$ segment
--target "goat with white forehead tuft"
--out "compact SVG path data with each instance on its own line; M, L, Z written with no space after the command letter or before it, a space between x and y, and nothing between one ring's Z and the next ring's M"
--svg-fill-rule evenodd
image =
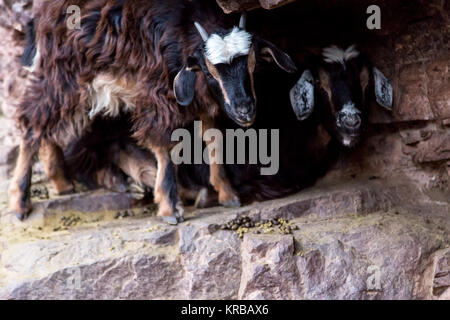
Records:
M328 63L339 63L345 66L345 62L357 57L361 54L360 53L356 48L356 45L352 45L346 49L343 49L336 46L332 46L324 49L323 52L324 61Z
M206 42L206 56L209 61L214 64L218 64L223 63L230 64L235 57L247 55L249 54L252 42L252 36L247 32L236 27L234 27L232 31L228 34L223 37L217 34L212 34Z
M263 59L275 63L285 71L291 73L296 71L296 67L289 56L271 43L256 36L245 30L246 14L243 13L240 20L239 27L224 29L219 28L208 33L201 23L195 22L195 26L204 43L202 48L189 57L187 63L177 76L174 82L175 95L180 105L187 106L193 101L196 76L195 72L201 71L206 74L209 89L220 102L219 104L230 118L240 126L247 127L253 123L256 115L256 97L254 87L254 75L257 62Z
M388 110L392 110L393 100L393 89L387 78L377 68L372 66L368 58L357 50L356 44L344 49L334 46L323 49L321 56L312 56L309 68L305 70L301 78L291 91L291 103L299 120L303 120L309 117L315 108L320 108L327 131L343 145L347 147L354 147L360 139L362 131L366 125L369 114L370 101L373 97L377 103Z

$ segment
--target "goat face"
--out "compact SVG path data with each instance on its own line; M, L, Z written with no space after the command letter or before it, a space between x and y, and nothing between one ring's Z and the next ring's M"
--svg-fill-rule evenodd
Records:
M295 65L287 54L281 51L272 44L245 31L245 20L244 15L239 27L215 33L210 35L196 22L196 27L205 42L193 55L189 57L186 64L175 79L174 84L175 95L179 104L185 106L191 104L194 95L196 76L195 72L203 72L209 89L216 101L231 119L241 126L248 127L254 122L256 115L256 96L254 88L254 74L258 58L274 61L283 69L288 72L296 71Z
M373 91L377 102L381 106L391 110L393 101L393 91L388 79L376 68L372 67L352 45L346 51L333 46L323 51L323 57L314 71L306 70L296 85L291 91L291 102L295 112L300 121L307 118L312 114L314 108L318 108L319 117L329 133L346 147L352 147L357 144L360 139L362 131L368 118L370 99Z

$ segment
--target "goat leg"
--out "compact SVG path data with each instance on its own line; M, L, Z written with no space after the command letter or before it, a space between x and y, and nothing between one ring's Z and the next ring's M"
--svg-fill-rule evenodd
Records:
M240 207L241 205L240 199L233 189L229 180L226 174L224 166L213 161L210 165L210 182L218 194L218 200L220 204L226 207ZM203 132L208 130L214 128L214 121L211 119L203 119ZM222 156L220 155L216 155L216 158ZM212 143L210 140L208 144ZM218 150L215 151L218 152Z
M157 173L154 194L155 202L159 205L158 216L162 217L164 221L170 224L176 224L183 221L183 206L178 194L176 178L175 167L170 158L169 152L168 148L157 147L155 148L151 148L155 155L157 160Z
M19 220L23 221L32 210L32 206L30 196L30 192L32 172L32 167L37 149L31 145L23 138L20 145L19 154L18 158L9 189L9 206Z
M71 181L66 178L64 167L64 158L63 153L59 146L52 142L48 140L43 140L40 147L39 152L39 156L41 161L42 161L48 178L51 182L57 194L62 195L70 194L74 192L74 187Z

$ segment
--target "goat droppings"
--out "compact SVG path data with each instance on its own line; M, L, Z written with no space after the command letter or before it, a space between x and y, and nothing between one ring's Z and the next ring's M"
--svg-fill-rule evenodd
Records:
M269 219L256 221L247 216L243 217L237 218L229 222L222 225L220 229L223 230L229 230L234 231L240 236L238 237L242 239L245 233L247 233L251 231L255 234L292 234L293 231L298 230L298 226L293 225L293 223L286 219L280 218Z

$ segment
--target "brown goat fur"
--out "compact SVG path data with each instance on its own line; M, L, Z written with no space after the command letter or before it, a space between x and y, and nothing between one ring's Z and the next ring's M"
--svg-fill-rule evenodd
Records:
M155 190L156 199L160 206L159 215L165 216L172 223L182 219L175 181L175 169L169 156L172 132L176 129L187 125L198 118L211 124L224 107L228 115L240 114L231 109L249 105L237 101L231 106L223 102L224 98L211 93L211 87L217 87L205 65L210 64L203 55L198 56L198 52L204 52L204 41L193 24L198 20L206 31L225 35L232 25L214 2L203 0L192 1L180 0L149 1L145 0L66 0L61 1L43 1L36 7L34 19L37 57L26 93L17 110L17 120L23 132L23 139L19 159L11 187L10 205L20 219L24 219L31 209L29 191L33 158L42 144L46 146L46 158L59 160L61 151L73 139L80 136L89 129L95 116L118 117L121 112L128 112L132 120L132 136L142 147L153 151L158 161L158 171ZM271 59L288 72L294 71L295 67L289 57L269 43L254 37L250 51L256 55L270 52ZM196 99L179 105L172 85L180 74L187 75L188 80L196 79L195 86ZM75 4L81 8L81 29L69 28L67 24L67 8ZM226 175L215 176L216 191L232 193L222 198L236 198ZM63 163L56 161L56 172L63 172ZM197 68L192 68L190 64L194 60L198 62ZM63 182L63 192L69 190ZM186 87L181 86L179 90L183 93ZM193 79L191 73L199 71ZM220 168L211 172L221 173ZM250 119L250 114L245 114L246 119ZM63 180L60 174L55 179ZM233 79L226 79L233 85Z

